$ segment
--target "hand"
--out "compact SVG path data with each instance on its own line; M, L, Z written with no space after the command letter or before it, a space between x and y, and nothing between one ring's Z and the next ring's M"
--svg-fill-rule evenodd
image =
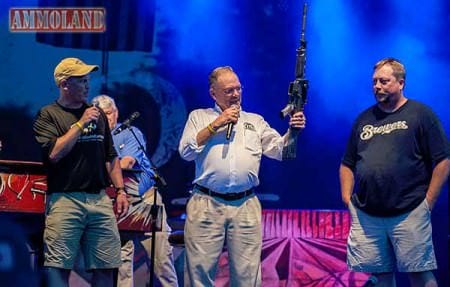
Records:
M300 129L304 129L306 125L306 118L303 112L301 111L292 115L289 122L290 127Z
M100 115L100 111L98 107L93 106L86 109L83 114L79 121L84 127L87 123L89 123L93 121L97 122L98 119Z
M133 168L134 164L136 163L136 159L134 157L130 156L125 156L120 159L120 165L122 169L129 169Z
M350 200L351 199L345 199L343 198L342 200L346 208L349 208Z
M213 123L213 127L217 129L221 127L230 123L236 124L238 120L240 111L240 107L237 105L231 105L229 108L225 109Z
M430 211L432 211L433 208L435 204L435 201L430 198L429 198L427 195L425 199L427 204Z
M127 214L129 206L129 201L128 203L127 194L124 192L119 192L117 195L116 199L116 203L117 213L119 217L122 217Z

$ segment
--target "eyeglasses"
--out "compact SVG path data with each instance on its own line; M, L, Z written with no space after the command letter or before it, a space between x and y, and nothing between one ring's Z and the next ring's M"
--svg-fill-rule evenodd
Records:
M241 94L243 89L242 85L237 87L233 87L229 88L223 90L223 93L227 95L231 95L234 94L235 90L238 94Z

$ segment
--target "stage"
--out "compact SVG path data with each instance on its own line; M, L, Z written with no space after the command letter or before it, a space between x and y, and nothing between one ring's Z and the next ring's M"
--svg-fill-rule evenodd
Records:
M262 271L262 286L294 287L349 286L361 286L368 280L369 274L349 272L345 264L346 252L346 239L349 230L350 220L348 212L341 210L298 210L270 209L263 211L262 217L263 229ZM135 257L135 286L145 286L148 279L148 270L146 266L145 254L141 246L137 246ZM216 287L227 287L229 281L228 264L226 246L220 258L216 281ZM80 270L71 275L71 286L83 287L88 285L89 275ZM177 275L182 276L184 249L182 244L173 245L176 258ZM183 278L179 278L179 283L182 287Z

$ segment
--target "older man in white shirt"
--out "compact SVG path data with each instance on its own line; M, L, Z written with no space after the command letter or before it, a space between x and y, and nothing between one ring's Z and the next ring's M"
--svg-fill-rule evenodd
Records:
M261 223L261 205L253 190L259 183L258 174L262 154L281 161L283 148L286 144L288 131L283 137L266 122L261 115L246 112L241 109L242 87L238 77L231 67L218 67L209 75L210 95L215 101L215 108L199 109L190 112L179 146L179 151L182 158L189 161L195 160L194 194L187 204L187 217L185 227L186 258L185 281L186 286L213 286L219 257L225 242L228 248L230 272L230 286L261 286L261 250L262 246ZM297 112L291 116L289 124L292 129L304 129L306 121L303 112Z

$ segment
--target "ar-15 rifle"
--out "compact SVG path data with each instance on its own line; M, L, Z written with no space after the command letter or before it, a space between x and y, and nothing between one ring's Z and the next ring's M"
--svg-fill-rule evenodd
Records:
M281 118L285 118L287 116L303 110L306 103L308 84L308 80L305 79L306 49L305 31L306 21L307 4L304 2L303 10L300 46L296 51L295 80L289 84L288 94L289 96L288 104L281 110L280 114ZM283 148L282 155L283 160L286 159L292 159L296 158L297 140L300 129L289 128L287 143Z

